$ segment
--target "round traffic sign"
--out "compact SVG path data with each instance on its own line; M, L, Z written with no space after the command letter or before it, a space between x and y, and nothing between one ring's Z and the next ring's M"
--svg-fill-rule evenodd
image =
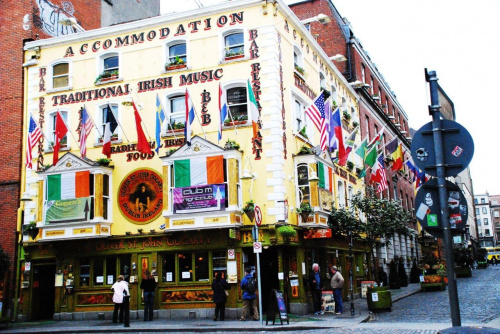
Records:
M255 206L254 213L255 211L255 224L258 226L260 226L262 222L262 214L261 210L259 206Z
M463 126L456 122L448 120L441 120L443 161L445 165L445 176L455 176L466 168L472 159L474 152L474 143L470 134ZM420 128L413 137L411 145L411 155L418 168L433 176L437 176L435 145L433 135L433 126L431 121Z

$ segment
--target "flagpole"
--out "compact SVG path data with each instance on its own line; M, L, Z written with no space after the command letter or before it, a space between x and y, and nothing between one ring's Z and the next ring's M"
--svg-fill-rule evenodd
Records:
M199 123L201 128L204 135L205 140L206 138L206 134L204 130L198 115L195 106L194 108L194 104L193 106L194 112Z
M52 150L54 149L53 145L50 144L50 140L49 139L42 130L40 126L38 124L39 124L37 120L36 120L32 114L30 114L30 115L37 124L37 126L40 127L40 132L42 135L47 141L47 142Z
M235 134L238 135L236 127L236 125L232 116L229 106L228 107L228 113L232 123L233 123L234 131L235 129Z
M80 148L79 141L77 140L76 139L73 133L62 116L61 114L61 119L67 128L71 135L73 139L74 139L77 144L80 150Z
M89 112L87 111L87 115L91 120L92 121L94 126L96 130L99 134L100 137L104 136L103 135L99 130L99 129L96 123L93 119ZM87 110L85 105L84 103L84 109Z

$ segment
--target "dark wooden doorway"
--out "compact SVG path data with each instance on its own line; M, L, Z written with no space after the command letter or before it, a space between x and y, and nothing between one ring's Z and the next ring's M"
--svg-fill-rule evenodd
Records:
M33 276L32 287L30 320L40 320L53 319L55 299L55 280L56 268L55 264L33 264Z

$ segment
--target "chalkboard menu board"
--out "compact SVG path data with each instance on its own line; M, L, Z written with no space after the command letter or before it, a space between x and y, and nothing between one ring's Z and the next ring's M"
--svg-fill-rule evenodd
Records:
M267 308L266 326L271 319L272 319L274 326L277 315L280 321L281 325L283 325L283 320L286 320L287 324L289 324L288 314L287 313L282 291L274 290L274 288L271 292L268 309Z

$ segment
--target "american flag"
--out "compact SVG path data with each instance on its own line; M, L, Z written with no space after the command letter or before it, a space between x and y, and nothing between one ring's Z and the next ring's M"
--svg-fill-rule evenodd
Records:
M382 154L378 156L376 164L372 170L372 175L371 180L378 183L377 189L377 193L381 192L388 188L387 183L387 179L385 166L384 165L383 154Z
M325 103L322 91L316 98L313 102L305 111L305 112L309 117L320 133L320 143L321 149L325 149L328 145L328 139L326 126L325 115Z
M32 168L32 161L33 159L32 154L32 150L38 143L42 136L42 133L39 126L37 124L33 118L31 114L30 117L28 136L27 150L26 155L27 153L26 160L26 165L28 168Z
M89 116L85 106L82 109L81 113L81 117L80 140L80 148L81 156L85 158L86 152L86 142L89 135L94 125L92 121Z

